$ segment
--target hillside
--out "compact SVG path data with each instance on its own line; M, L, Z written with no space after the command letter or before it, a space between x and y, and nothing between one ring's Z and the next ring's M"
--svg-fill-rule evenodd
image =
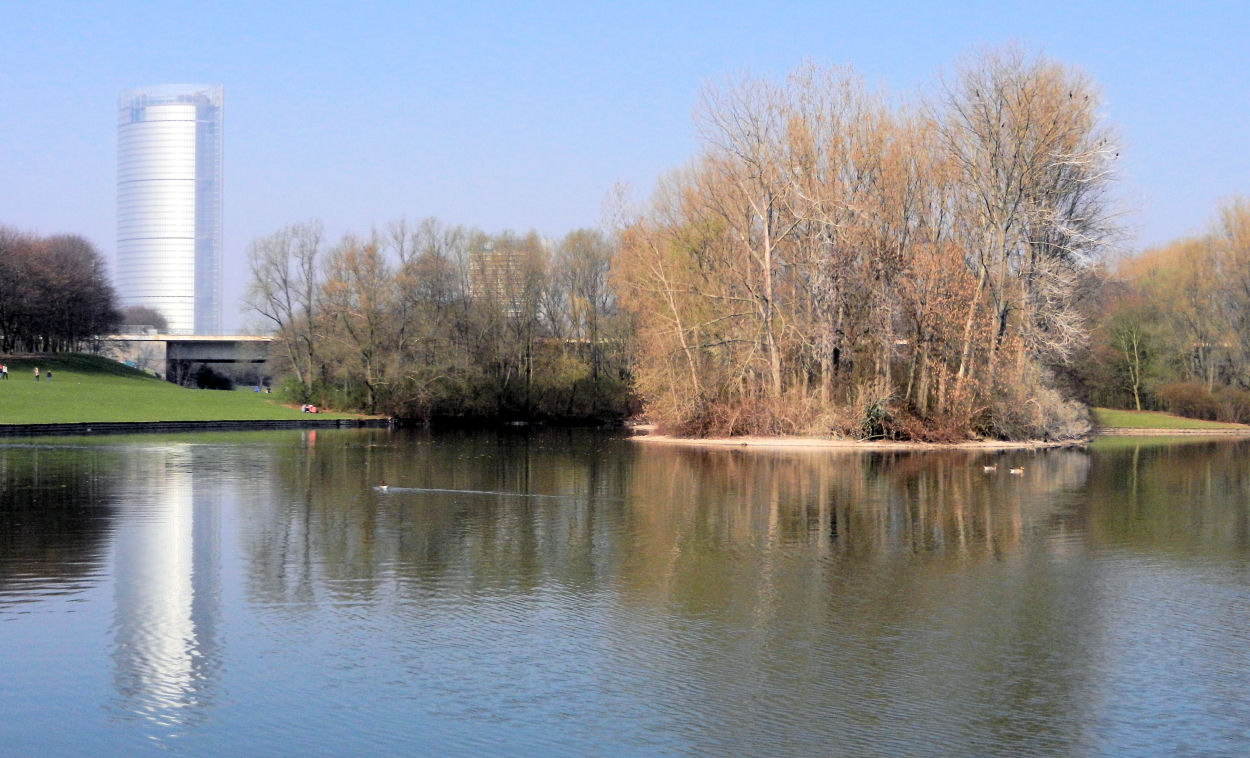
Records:
M116 362L90 355L69 354L53 356L0 357L9 368L9 380L0 382L0 424L151 421L200 421L297 419L303 417L300 408L283 406L274 395L253 392L250 388L230 391L188 389L160 380ZM351 414L326 414L325 418L347 418ZM37 365L42 378L36 382L32 374Z

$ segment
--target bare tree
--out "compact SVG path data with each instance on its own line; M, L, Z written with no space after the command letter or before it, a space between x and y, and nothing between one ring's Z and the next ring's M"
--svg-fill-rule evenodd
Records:
M555 274L563 306L562 318L567 322L570 339L586 347L584 352L588 360L593 381L598 381L604 362L604 346L602 340L605 320L610 317L613 308L614 296L608 285L608 274L613 252L611 245L600 231L589 229L581 229L567 234L556 249Z
M320 322L327 340L326 350L332 362L332 374L359 382L365 391L364 406L370 412L376 411L383 396L397 376L404 325L395 318L398 298L397 286L390 266L376 240L363 241L348 235L328 253L326 265L326 278L321 290Z
M1092 86L1080 75L1047 61L1033 61L1009 49L988 54L967 66L940 106L921 113L891 108L847 69L802 66L779 85L753 79L706 91L696 117L705 148L689 168L663 187L651 209L623 235L616 275L622 298L639 327L638 385L664 422L677 428L718 432L816 430L823 424L857 433L884 434L887 418L896 411L937 417L952 430L1047 434L1046 425L1074 415L1066 409L1013 416L1010 428L980 421L983 409L1011 406L1026 384L1062 404L1059 394L1040 391L1049 366L1068 363L1087 335L1076 301L1081 270L1115 238L1106 190L1115 149L1099 118ZM1014 374L997 381L1004 354L1015 356Z
M791 209L792 189L786 171L785 148L787 92L763 80L747 79L735 84L705 91L695 117L706 148L695 175L694 192L702 207L697 209L711 216L725 231L716 256L733 260L720 260L722 283L734 285L720 296L749 307L757 323L759 350L765 359L768 393L775 402L783 391L782 309L779 302L782 273L787 263L784 253L786 243L800 226Z
M320 221L310 221L290 226L253 242L248 248L248 261L252 276L245 297L245 305L258 315L273 332L277 343L286 356L298 382L303 386L305 395L311 392L318 365L317 353L319 341L316 329L320 286L318 270L321 255L323 228Z
M146 306L128 306L121 309L121 318L123 325L148 326L153 328L158 332L165 332L168 328L168 321L160 312L153 308Z
M1083 327L1071 304L1072 278L1067 274L1076 266L1091 260L1116 239L1112 210L1106 195L1116 150L1113 136L1100 122L1097 91L1085 76L1048 60L1029 57L1016 48L1006 48L984 54L963 67L955 83L946 88L941 106L934 114L946 150L957 172L957 227L978 282L973 298L969 301L957 377L961 383L971 379L978 359L985 373L984 392L992 392L1003 342L1014 339L1019 349L1039 358L1051 352L1062 357L1071 343L1084 337ZM987 344L975 345L977 318L988 307L993 332Z

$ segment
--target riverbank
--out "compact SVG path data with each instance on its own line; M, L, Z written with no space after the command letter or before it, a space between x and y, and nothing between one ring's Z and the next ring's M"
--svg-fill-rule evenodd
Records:
M683 438L655 433L644 425L633 427L632 439L649 444L711 448L740 448L747 447L761 449L772 448L792 450L899 451L942 450L956 449L994 451L1003 450L1030 450L1079 446L1089 443L1087 438L1063 442L1027 441L973 440L955 443L930 443L910 441L862 440L806 437L763 437L749 436L726 438Z
M930 443L909 441L863 440L810 437L772 437L684 438L656 433L653 426L645 424L630 425L634 439L651 444L677 445L708 448L774 448L820 450L890 450L901 451L961 449L966 450L1029 450L1083 446L1098 437L1207 437L1250 438L1250 426L1190 419L1154 411L1125 411L1096 408L1092 410L1095 419L1101 422L1112 419L1122 426L1100 425L1084 438L1056 442L1032 440L1028 441L972 440L953 443Z
M1150 437L1169 436L1192 437L1250 437L1250 427L1230 428L1145 428L1129 427L1111 427L1097 430L1095 436L1133 436Z
M282 404L276 396L247 389L228 391L190 389L165 382L128 366L94 356L74 355L0 356L0 362L9 365L9 380L0 380L0 436L61 435L357 427L386 427L388 419L345 413L302 413L298 407ZM705 447L867 450L1022 450L1079 446L1089 442L1088 438L1061 442L977 440L954 443L934 443L799 437L738 437L718 439L690 439L657 434L652 426L633 424L635 438L648 443ZM1250 437L1250 426L1187 419L1164 413L1095 409L1091 412L1098 427L1092 436L1185 436ZM40 380L34 380L34 368L40 368Z

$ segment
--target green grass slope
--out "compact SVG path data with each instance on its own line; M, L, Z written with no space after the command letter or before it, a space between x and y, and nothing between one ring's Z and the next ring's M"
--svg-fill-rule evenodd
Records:
M0 382L0 424L102 422L261 420L306 418L299 409L282 406L274 395L253 392L251 388L229 391L187 389L158 379L118 363L94 356L76 355L0 358L9 368L9 380ZM42 379L36 383L32 372L38 365ZM350 414L325 414L330 418L344 418ZM48 371L52 372L51 380L45 380Z
M1102 408L1093 408L1092 411L1096 425L1105 428L1179 429L1237 429L1246 427L1239 424L1215 422L1186 418L1162 412L1122 410Z

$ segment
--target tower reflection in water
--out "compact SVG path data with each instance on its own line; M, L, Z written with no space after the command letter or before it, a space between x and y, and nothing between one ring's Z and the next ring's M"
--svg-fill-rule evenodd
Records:
M156 726L174 731L201 719L211 699L220 667L219 647L220 521L221 485L211 472L214 467L204 459L212 450L186 444L163 444L128 448L124 464L128 470L119 492L119 519L115 542L114 680L121 710L128 716L150 720Z

